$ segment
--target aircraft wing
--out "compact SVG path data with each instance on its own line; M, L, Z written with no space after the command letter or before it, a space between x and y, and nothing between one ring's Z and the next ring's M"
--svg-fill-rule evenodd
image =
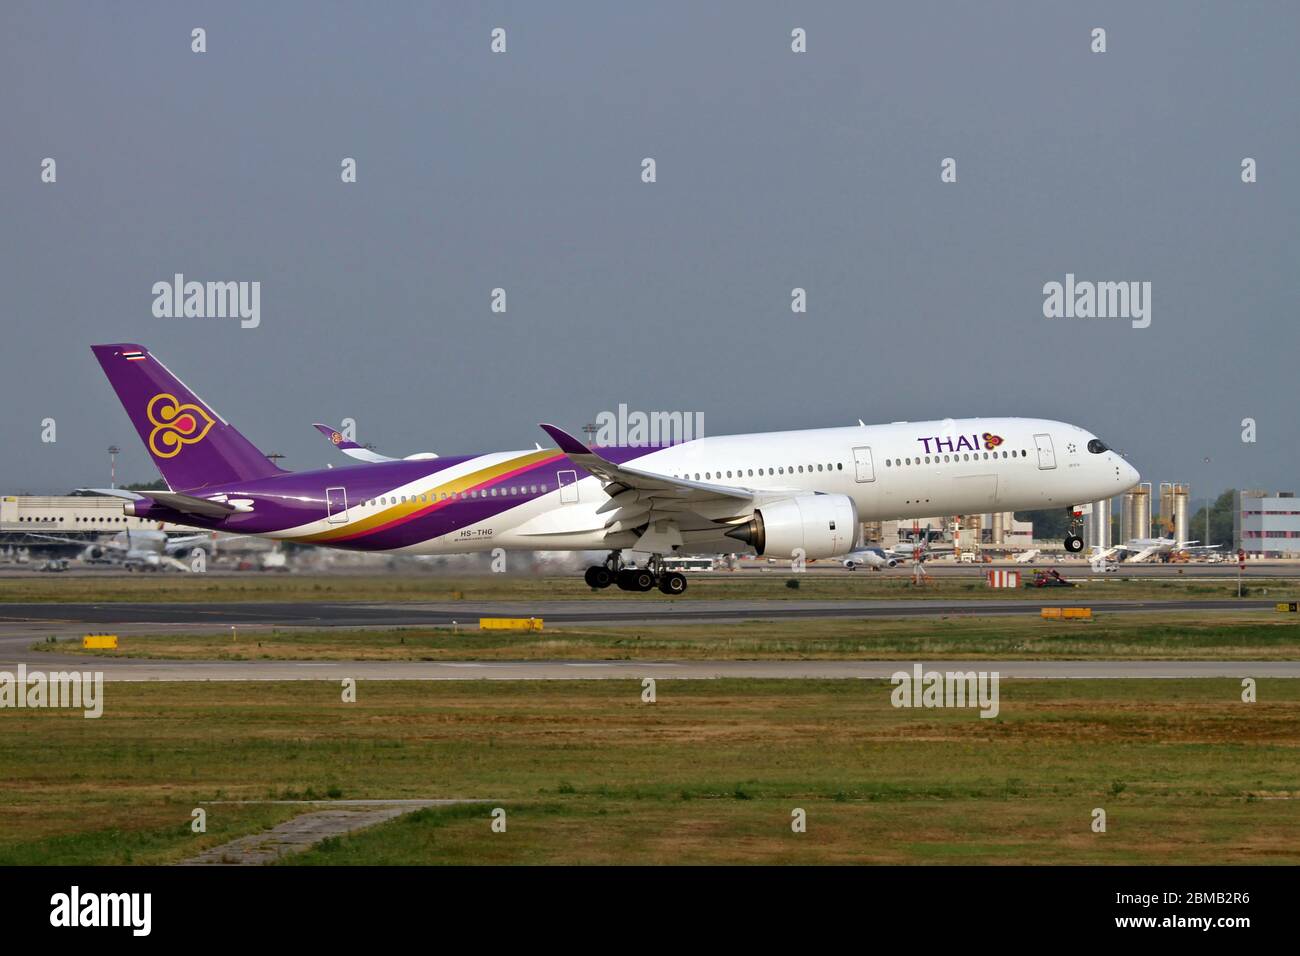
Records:
M755 491L748 488L682 479L614 463L596 454L577 439L555 426L543 423L539 426L549 434L569 459L603 481L606 492L613 497L630 490L651 493L657 497L690 500L727 498L748 502L754 499Z
M761 503L798 494L795 490L759 490L738 486L685 479L616 463L603 457L558 427L543 422L541 426L571 461L599 479L610 499L597 510L597 515L607 515L604 524L606 535L636 529L644 529L635 550L665 550L682 542L671 530L653 530L653 524L667 518L678 531L725 532L725 527L748 520Z
M1127 560L1131 563L1138 563L1144 561L1155 554L1160 550L1158 546L1150 546L1134 552ZM1134 551L1134 549L1127 548L1123 548L1124 551Z
M92 542L88 539L80 539L68 538L36 532L27 531L19 532L29 538L63 544L84 547ZM108 532L111 529L96 529L102 532Z

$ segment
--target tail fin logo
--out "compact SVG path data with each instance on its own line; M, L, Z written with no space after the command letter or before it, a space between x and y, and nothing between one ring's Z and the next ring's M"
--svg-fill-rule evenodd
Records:
M159 393L150 400L147 407L147 419L154 426L149 434L148 445L153 454L159 458L168 459L176 456L183 446L202 441L216 422L203 408L191 403L181 403L171 394Z

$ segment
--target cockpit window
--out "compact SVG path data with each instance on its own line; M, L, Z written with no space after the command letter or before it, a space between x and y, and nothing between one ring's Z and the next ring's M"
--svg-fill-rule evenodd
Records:
M1108 451L1108 447L1100 440L1094 438L1087 443L1087 448L1090 453L1099 454Z

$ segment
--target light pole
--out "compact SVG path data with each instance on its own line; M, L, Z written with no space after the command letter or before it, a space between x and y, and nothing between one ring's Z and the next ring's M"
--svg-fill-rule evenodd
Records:
M110 487L116 489L116 457L120 450L118 446L111 444L107 450L110 455Z
M1207 479L1206 485L1207 489L1207 499L1205 507L1206 513L1206 534L1204 544L1207 548L1211 545L1210 536L1210 502L1211 500L1209 491L1210 485ZM1204 464L1209 465L1212 460L1210 456L1204 458Z

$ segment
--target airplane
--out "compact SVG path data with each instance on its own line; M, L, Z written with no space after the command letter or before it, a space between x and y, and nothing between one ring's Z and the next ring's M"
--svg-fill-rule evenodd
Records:
M177 559L176 554L192 552L196 548L211 550L213 543L211 533L177 536L170 536L162 530L146 529L124 529L107 538L86 544L84 540L30 532L30 537L70 545L85 545L79 556L85 563L104 563L124 566L128 571L169 569L187 571L191 568Z
M1223 545L1200 545L1197 540L1177 541L1173 538L1158 537L1133 539L1123 544L1113 546L1108 553L1122 552L1129 556L1125 557L1126 563L1144 562L1153 557L1160 557L1176 553L1183 553L1199 555L1213 555Z
M904 563L905 558L895 555L884 548L870 547L855 550L842 558L841 562L845 568L852 571L862 566L866 566L874 570L897 567Z
M1015 563L1030 563L1038 557L1042 552L1038 549L1030 549L1023 552L1015 558Z
M862 520L1061 507L1117 495L1139 483L1138 471L1094 435L1072 424L1039 419L991 418L844 427L701 438L660 446L589 446L553 424L540 425L559 448L369 463L305 472L285 472L179 380L144 345L123 343L92 346L92 350L169 488L164 492L97 491L125 498L124 514L208 529L361 551L436 554L510 550L608 551L603 563L588 567L583 579L592 587L682 594L686 575L661 568L664 554L736 551L738 543L760 556L832 558L853 552ZM651 555L638 568L624 566L624 550ZM1066 548L1080 551L1083 541L1071 533Z

